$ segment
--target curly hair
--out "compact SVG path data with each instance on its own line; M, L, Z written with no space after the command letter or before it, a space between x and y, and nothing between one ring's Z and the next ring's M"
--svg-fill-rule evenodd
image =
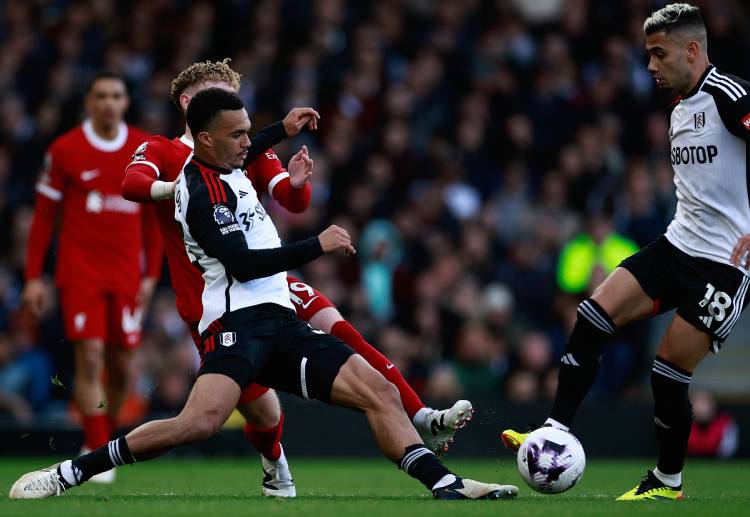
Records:
M213 62L209 61L194 63L185 69L172 81L170 96L177 107L181 109L179 98L182 93L188 88L196 84L209 81L222 81L227 83L232 86L235 91L239 91L241 75L230 68L229 63L231 61L228 57L220 61Z

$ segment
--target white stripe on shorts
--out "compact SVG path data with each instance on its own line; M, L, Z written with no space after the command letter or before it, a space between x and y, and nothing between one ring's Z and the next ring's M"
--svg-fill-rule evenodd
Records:
M302 395L305 399L309 399L306 381L306 369L307 357L303 357L301 362L300 369L300 373L301 391Z

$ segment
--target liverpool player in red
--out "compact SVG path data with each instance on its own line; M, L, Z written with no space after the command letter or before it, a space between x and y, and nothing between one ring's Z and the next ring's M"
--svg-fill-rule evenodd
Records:
M295 278L289 277L290 295L300 318L344 341L367 360L398 388L406 411L428 446L437 451L445 451L454 432L471 418L472 410L469 401L460 401L448 410L438 411L427 408L391 362L370 345L341 315L332 303L319 292ZM258 193L267 193L290 211L297 213L304 211L310 203L311 187L308 181L312 171L312 163L304 148L291 159L288 173L270 147L287 137L295 136L306 125L312 129L317 127L317 113L307 108L296 108L283 121L264 128L255 136L247 161L247 173ZM192 153L192 137L188 127L182 137L171 140L161 137L154 137L140 147L128 169L123 184L123 197L136 201L158 201L172 198L175 179ZM167 253L181 317L193 328L201 316L201 274L188 261L183 242L174 222L174 203L156 203L159 222ZM192 96L205 88L216 87L238 92L240 76L229 67L226 61L197 63L184 70L172 84L172 98L184 113ZM272 408L279 407L274 393L252 386L250 392L244 392L238 407L249 421L261 414L275 416ZM245 427L247 437L263 455L265 468L272 466L265 460L274 458L274 454L268 455L257 443L257 428L250 424ZM278 440L281 434L280 424L267 429L268 435ZM269 440L264 443L269 447L274 443Z
M44 262L58 217L61 219L58 251L56 259L56 284L59 289L66 339L73 343L75 362L73 398L82 416L85 441L84 448L93 450L108 442L117 423L116 418L127 394L129 361L135 348L139 345L143 307L149 300L159 273L162 254L161 242L154 226L153 209L123 199L120 194L123 171L135 149L148 135L122 121L129 102L124 80L115 74L101 72L90 81L85 98L85 106L88 117L83 123L59 137L51 144L46 157L45 169L38 183L36 203L29 238L23 300L35 316L40 315L46 302L46 290L41 278ZM146 250L147 271L143 276L141 270L141 250ZM98 481L107 482L113 480L114 470L100 475ZM106 383L101 382L106 366Z

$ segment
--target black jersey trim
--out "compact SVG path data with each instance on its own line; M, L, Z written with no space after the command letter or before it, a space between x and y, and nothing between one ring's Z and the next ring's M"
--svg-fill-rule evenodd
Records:
M703 86L705 82L707 77L715 67L712 65L710 63L699 79L696 84L687 95L683 96L681 100L683 100L691 97L700 91Z
M225 268L225 274L227 278L227 286L225 290L225 309L227 313L231 311L231 307L230 290L233 284L233 279L230 273Z

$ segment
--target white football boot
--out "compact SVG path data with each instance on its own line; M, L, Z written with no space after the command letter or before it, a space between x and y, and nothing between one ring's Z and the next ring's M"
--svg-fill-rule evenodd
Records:
M421 409L422 415L418 413L414 419L414 425L424 442L425 446L437 454L446 453L456 431L466 426L473 416L474 411L471 403L467 400L458 400L451 408L443 410L436 410L428 408Z
M435 499L449 500L472 499L501 499L503 500L514 499L518 496L519 490L515 485L503 485L479 482L474 480L457 478L454 482L446 486L431 490Z
M57 470L59 463L43 469L25 474L14 483L9 492L9 498L14 499L38 499L59 496L65 489Z
M114 483L116 475L116 469L113 469L94 475L87 481L99 484L110 484ZM90 453L91 451L90 449L84 446L81 449L79 456Z
M284 454L282 446L280 457L275 461L269 460L261 455L264 476L262 483L262 494L269 497L283 497L292 498L296 497L296 488L290 472L289 466Z

